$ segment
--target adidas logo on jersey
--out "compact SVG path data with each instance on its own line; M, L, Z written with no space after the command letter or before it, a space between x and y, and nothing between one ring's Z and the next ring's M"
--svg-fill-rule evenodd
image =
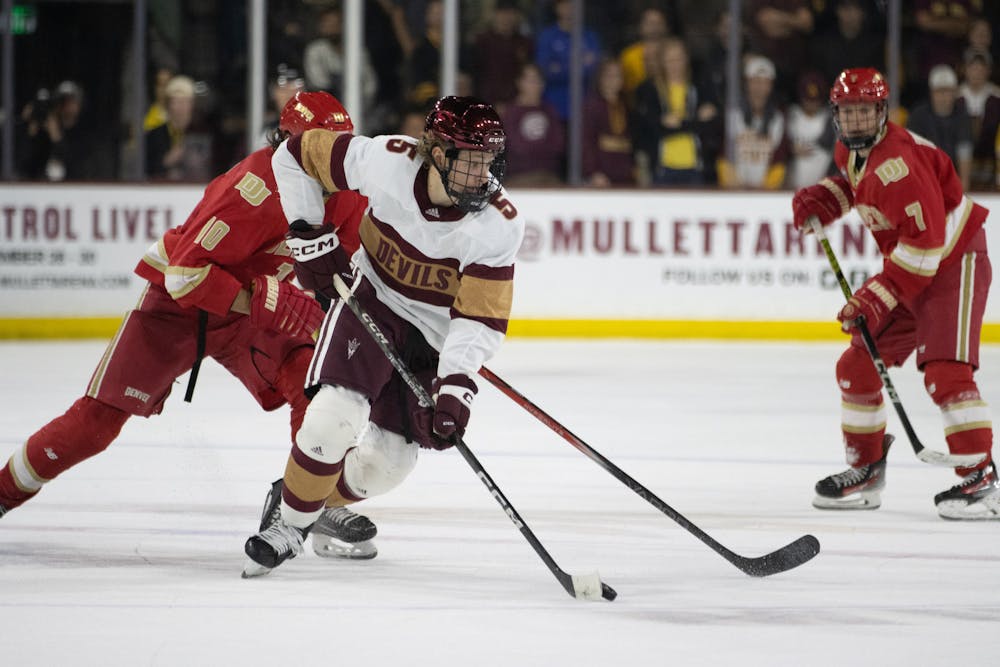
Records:
M432 207L424 210L424 214L429 217L434 217L436 218L440 217L440 210L436 207Z

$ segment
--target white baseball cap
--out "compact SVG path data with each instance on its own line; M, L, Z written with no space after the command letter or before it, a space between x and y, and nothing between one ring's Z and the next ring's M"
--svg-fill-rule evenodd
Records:
M744 64L744 74L745 78L758 78L775 79L776 73L775 67L771 60L763 56L755 55L747 57Z
M957 76L953 68L945 64L939 64L931 69L928 78L928 85L931 90L946 88L958 88L958 82Z

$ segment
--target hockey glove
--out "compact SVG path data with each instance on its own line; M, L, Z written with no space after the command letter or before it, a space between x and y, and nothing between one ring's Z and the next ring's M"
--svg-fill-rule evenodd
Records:
M433 433L446 440L453 441L463 436L470 417L470 410L472 402L477 392L477 386L471 378L464 374L452 374L442 378L436 378L432 386L433 397L435 404L433 419Z
M835 176L822 179L818 184L799 189L795 194L792 202L794 227L801 232L809 233L811 229L808 221L810 217L816 216L822 225L826 226L848 213L853 205L853 194L847 180L841 176Z
M325 315L315 298L286 281L279 281L275 276L258 276L251 282L250 313L250 321L252 326L279 332L294 336L311 336L321 325Z
M874 276L864 283L862 287L858 289L839 313L837 319L841 322L843 331L848 331L857 325L858 319L863 317L870 331L874 334L881 330L891 312L898 304L898 297L895 290L889 282L882 276Z
M312 290L330 299L335 299L337 294L332 281L334 275L339 273L350 276L351 272L350 260L341 245L334 226L328 223L318 227L312 227L303 220L297 220L290 225L289 231L286 235L286 243L296 261L294 267L295 273L300 283L305 289Z

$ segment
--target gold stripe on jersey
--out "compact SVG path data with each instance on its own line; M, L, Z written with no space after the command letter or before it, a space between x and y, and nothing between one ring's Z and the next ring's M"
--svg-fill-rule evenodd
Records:
M459 292L460 283L458 271L442 262L438 262L424 256L417 260L396 242L381 231L368 213L362 220L359 232L362 243L371 262L392 288L413 299L412 290L430 291L441 295L441 299L434 301L439 305L447 305L452 303Z
M956 360L968 363L969 351L968 347L971 325L972 302L974 294L975 263L976 253L968 253L963 256L962 261L959 296L960 296L959 318L957 330Z
M331 170L331 159L333 147L340 134L326 130L318 129L311 129L303 133L300 146L301 150L300 163L305 173L319 181L326 192L332 193L341 190L333 182L333 178Z
M958 241L962 236L965 226L968 221L973 209L973 201L967 197L963 197L962 203L947 216L946 223L946 240L942 258L946 258L950 255Z
M187 295L205 281L211 269L210 265L199 267L169 266L164 273L164 287L173 298L177 300Z
M925 249L902 243L898 243L889 258L891 262L911 274L928 277L934 276L937 272L944 252L944 247Z
M147 250L142 259L142 261L152 267L160 273L164 273L169 265L169 257L162 237L152 246Z
M473 319L490 319L508 321L512 307L513 285L513 280L496 280L484 279L465 275L462 279L453 307L458 313Z
M887 423L886 412L884 403L877 405L866 405L842 401L841 406L841 426L844 433L859 434L865 434L876 433L885 429Z
M113 338L107 347L94 373L86 393L88 397L95 398L98 396L101 384L107 371L107 368L114 354L122 334L129 322L131 317L132 311L130 311L122 321ZM134 310L138 310L146 297L149 289L148 282L141 294Z

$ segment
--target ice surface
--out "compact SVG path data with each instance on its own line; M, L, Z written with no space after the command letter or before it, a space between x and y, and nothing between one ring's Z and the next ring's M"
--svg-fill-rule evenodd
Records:
M287 410L263 414L238 383L211 361L204 364L193 404L183 403L183 378L160 417L131 420L110 450L66 473L30 502L0 520L0 664L19 665L348 665L352 667L564 665L994 665L1000 644L1000 522L952 523L937 518L931 497L957 480L950 471L916 461L893 414L889 426L897 435L881 510L857 513L820 512L810 507L814 481L844 467L839 437L839 399L832 375L839 344L509 341L491 369L722 544L743 555L760 556L808 532L818 536L824 551L799 569L763 579L747 577L482 380L467 442L556 561L570 575L596 571L620 593L616 602L584 602L569 597L456 452L423 452L416 470L399 489L357 506L377 521L379 556L370 562L328 561L307 552L261 579L241 580L242 543L255 528L268 483L281 475L288 451ZM104 343L0 343L0 462L82 393ZM911 364L892 373L909 415L926 446L945 449L939 418ZM1000 347L986 347L979 381L985 397L1000 406Z

